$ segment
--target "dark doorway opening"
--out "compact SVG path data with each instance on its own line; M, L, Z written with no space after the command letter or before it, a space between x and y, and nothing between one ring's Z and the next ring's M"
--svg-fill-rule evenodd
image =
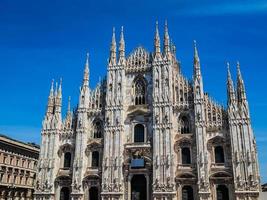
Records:
M96 187L91 187L89 190L89 200L98 200L98 188Z
M192 187L190 186L184 186L182 189L182 200L194 200L194 196Z
M134 175L131 181L131 200L147 200L147 186L146 179L144 175Z
M229 193L228 188L224 185L218 185L216 189L217 193L217 200L229 200Z
M60 196L60 200L70 200L70 191L68 187L63 187L62 189L61 187Z

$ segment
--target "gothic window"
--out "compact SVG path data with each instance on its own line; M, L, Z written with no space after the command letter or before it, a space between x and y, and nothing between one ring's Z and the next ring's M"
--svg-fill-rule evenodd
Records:
M208 121L211 122L211 113L212 112L208 111Z
M215 200L229 200L229 193L228 188L224 185L218 185L216 189L216 190L217 199Z
M99 152L97 151L93 151L92 154L92 164L91 164L93 168L95 168L99 167Z
M183 116L181 119L180 124L181 122L181 134L186 134L190 133L190 125L188 120L187 117Z
M144 126L141 124L137 124L136 126L135 124L134 131L134 142L144 142Z
M102 126L100 121L96 121L94 125L94 130L93 134L94 138L101 138L102 136Z
M138 78L135 82L134 88L135 100L135 105L140 105L145 104L146 100L145 97L146 89L146 85L144 80L140 78Z
M214 151L215 153L215 163L224 163L224 151L222 146L219 146L215 147Z
M182 189L182 200L194 200L193 191L192 187L190 186L184 186Z
M71 166L71 153L70 152L66 152L64 155L64 168L70 168Z
M184 147L183 149L182 147L182 164L191 164L191 158L190 149L188 147Z
M180 90L180 100L182 103L183 99L183 90Z
M213 118L212 118L214 123L215 121L216 123L216 111L214 107L213 111L212 116L213 114Z

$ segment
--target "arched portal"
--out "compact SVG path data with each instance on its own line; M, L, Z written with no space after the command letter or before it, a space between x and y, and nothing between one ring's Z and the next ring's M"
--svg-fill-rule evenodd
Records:
M147 200L147 186L146 179L144 175L134 175L131 181L131 200Z
M217 199L218 200L229 200L229 193L228 188L224 185L218 185L216 189Z
M89 200L98 200L98 188L96 187L91 187L89 190Z
M70 191L68 187L62 187L60 191L60 200L70 200Z

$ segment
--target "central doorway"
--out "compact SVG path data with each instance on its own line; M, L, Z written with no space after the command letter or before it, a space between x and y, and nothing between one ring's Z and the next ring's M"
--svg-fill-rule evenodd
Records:
M62 189L61 187L60 196L60 200L70 200L70 191L68 187L63 187Z
M147 186L146 179L144 175L135 175L132 177L131 184L131 200L147 200Z
M89 200L98 200L98 188L96 187L91 187L89 190Z

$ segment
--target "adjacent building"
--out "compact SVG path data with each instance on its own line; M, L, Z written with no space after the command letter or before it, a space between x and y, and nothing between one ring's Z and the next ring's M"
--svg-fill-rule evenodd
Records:
M3 200L11 199L18 200L29 200L33 199L34 186L36 177L36 172L39 154L39 146L31 143L24 143L10 138L0 134L0 199Z
M189 80L182 74L181 65L176 56L175 47L170 41L168 29L166 22L162 44L157 23L154 38L154 52L149 52L141 46L136 48L129 55L125 56L125 46L124 33L122 27L118 46L114 29L111 42L106 78L100 81L94 90L89 85L90 76L89 65L89 56L87 55L82 83L80 89L78 106L72 112L69 99L68 108L64 118L62 116L62 82L54 88L53 81L48 99L47 109L42 125L42 139L35 196L37 200L51 199L56 200L140 200L259 200L260 180L256 143L251 124L249 106L246 95L245 85L242 77L239 63L237 63L237 72L236 85L232 80L229 63L227 64L226 87L225 93L228 100L226 105L221 105L215 102L204 90L204 83L202 75L199 55L196 43L194 43L192 62L193 79Z

